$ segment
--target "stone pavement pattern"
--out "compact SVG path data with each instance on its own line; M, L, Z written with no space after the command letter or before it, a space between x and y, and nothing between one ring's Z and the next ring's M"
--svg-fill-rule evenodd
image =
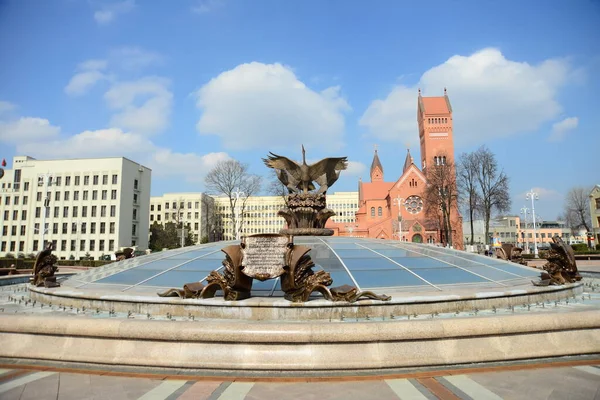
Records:
M354 380L347 378L331 381L320 381L316 379L298 379L292 382L201 380L197 381L158 376L152 378L58 372L50 370L0 369L0 400L43 400L50 399L79 400L95 399L192 400L261 400L265 399L288 400L332 400L375 399L379 400L406 399L414 400L433 399L484 399L488 400L509 399L522 400L560 399L587 400L600 399L600 364L565 367L552 367L533 369L494 370L489 372L469 373L454 375L424 376L413 378Z

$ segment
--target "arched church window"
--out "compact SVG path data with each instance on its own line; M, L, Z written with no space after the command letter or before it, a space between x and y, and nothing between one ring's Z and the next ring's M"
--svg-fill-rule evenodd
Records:
M375 207L371 207L371 217L375 217Z
M442 159L442 165L446 165L446 156L443 156Z
M381 217L382 217L382 207L378 207L378 216Z

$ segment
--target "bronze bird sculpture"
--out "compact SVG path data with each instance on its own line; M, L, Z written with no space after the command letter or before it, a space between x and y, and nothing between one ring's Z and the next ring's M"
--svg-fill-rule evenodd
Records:
M301 165L285 157L270 152L267 159L263 159L266 166L276 170L277 176L281 183L287 187L290 193L295 192L300 192L307 193L315 188L313 181L320 185L317 193L325 193L330 186L339 178L340 171L347 169L347 157L327 158L321 160L309 166L306 162L304 145L302 148L302 163Z

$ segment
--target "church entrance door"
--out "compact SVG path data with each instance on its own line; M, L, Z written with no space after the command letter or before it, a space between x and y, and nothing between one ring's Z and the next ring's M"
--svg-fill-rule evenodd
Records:
M421 235L419 234L414 234L412 238L412 242L417 243L423 243L423 239Z

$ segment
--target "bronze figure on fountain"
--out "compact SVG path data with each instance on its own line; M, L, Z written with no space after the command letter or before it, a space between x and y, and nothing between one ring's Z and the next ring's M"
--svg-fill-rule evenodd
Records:
M333 236L333 230L325 228L326 221L336 213L332 210L327 208L326 201L326 193L328 189L339 177L341 171L347 169L347 157L325 158L316 163L310 165L306 164L305 149L302 145L302 165L283 156L271 153L263 160L266 166L275 170L279 180L289 191L287 208L279 211L278 215L284 218L287 223L287 229L280 230L280 234L300 236L312 235L317 236ZM317 190L315 183L319 185Z

